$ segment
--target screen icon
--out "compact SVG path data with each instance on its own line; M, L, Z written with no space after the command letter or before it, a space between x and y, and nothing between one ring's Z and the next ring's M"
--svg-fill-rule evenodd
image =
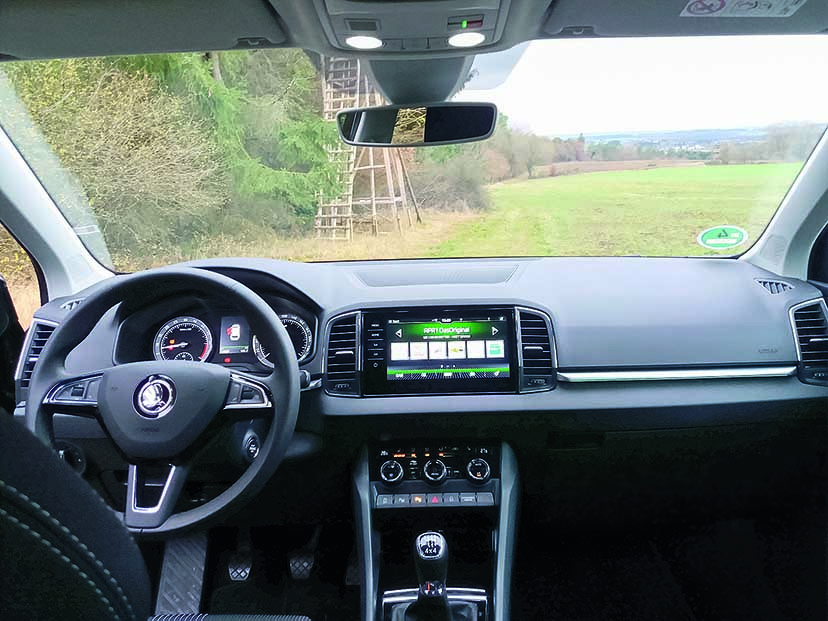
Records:
M481 359L486 357L485 352L485 342L481 340L476 340L472 341L468 341L466 345L467 349L467 357L475 359L479 358Z
M391 361L409 360L409 343L405 342L400 343L391 343Z
M448 344L448 357L451 359L457 359L466 358L466 341L450 341Z
M487 340L486 343L486 358L504 358L504 340Z
M447 358L447 343L444 341L429 341L428 346L429 358L434 360L445 359Z

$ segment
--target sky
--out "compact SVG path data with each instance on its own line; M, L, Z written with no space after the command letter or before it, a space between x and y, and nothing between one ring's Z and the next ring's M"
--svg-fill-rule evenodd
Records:
M638 131L759 127L776 123L809 121L828 122L828 36L715 37L545 40L530 43L504 83L491 90L475 90L474 80L457 96L457 100L494 102L510 119L510 126L543 135L568 135ZM510 54L480 56L490 74L512 63L519 50Z

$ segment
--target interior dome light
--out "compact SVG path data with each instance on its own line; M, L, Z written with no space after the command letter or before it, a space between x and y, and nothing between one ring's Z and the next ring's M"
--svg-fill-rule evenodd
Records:
M367 50L379 48L383 46L383 41L377 37L361 35L347 37L345 41L348 46L356 49Z
M459 47L464 48L477 46L485 40L485 35L479 32L463 32L451 36L448 40L448 44L454 47Z

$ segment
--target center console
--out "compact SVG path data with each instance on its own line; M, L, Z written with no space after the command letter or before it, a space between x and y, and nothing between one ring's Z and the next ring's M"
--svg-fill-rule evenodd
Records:
M508 445L495 441L448 442L443 440L418 440L366 446L353 475L362 575L363 620L368 621L454 621L458 619L478 621L508 620L511 567L514 545L518 496L518 475L514 454ZM424 578L425 568L434 566L427 557L437 539L443 542L438 548L446 550L442 578L438 580ZM415 543L425 537L432 547L418 547Z

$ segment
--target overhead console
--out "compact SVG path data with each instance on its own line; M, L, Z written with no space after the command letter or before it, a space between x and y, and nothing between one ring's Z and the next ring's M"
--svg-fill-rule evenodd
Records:
M462 33L476 33L477 46L485 46L495 43L501 38L511 0L444 0L437 2L426 0L400 0L396 1L360 0L315 0L322 21L331 29L331 44L342 49L368 49L379 52L418 52L432 50L447 50L456 47L465 47L461 36L459 44L448 42L452 36ZM372 47L361 47L348 39L352 37L370 37L379 41Z
M509 306L470 306L451 308L427 307L374 309L349 313L333 319L329 324L326 362L325 389L328 394L346 396L366 396L519 393L553 389L555 384L556 362L553 331L549 316L539 310Z

